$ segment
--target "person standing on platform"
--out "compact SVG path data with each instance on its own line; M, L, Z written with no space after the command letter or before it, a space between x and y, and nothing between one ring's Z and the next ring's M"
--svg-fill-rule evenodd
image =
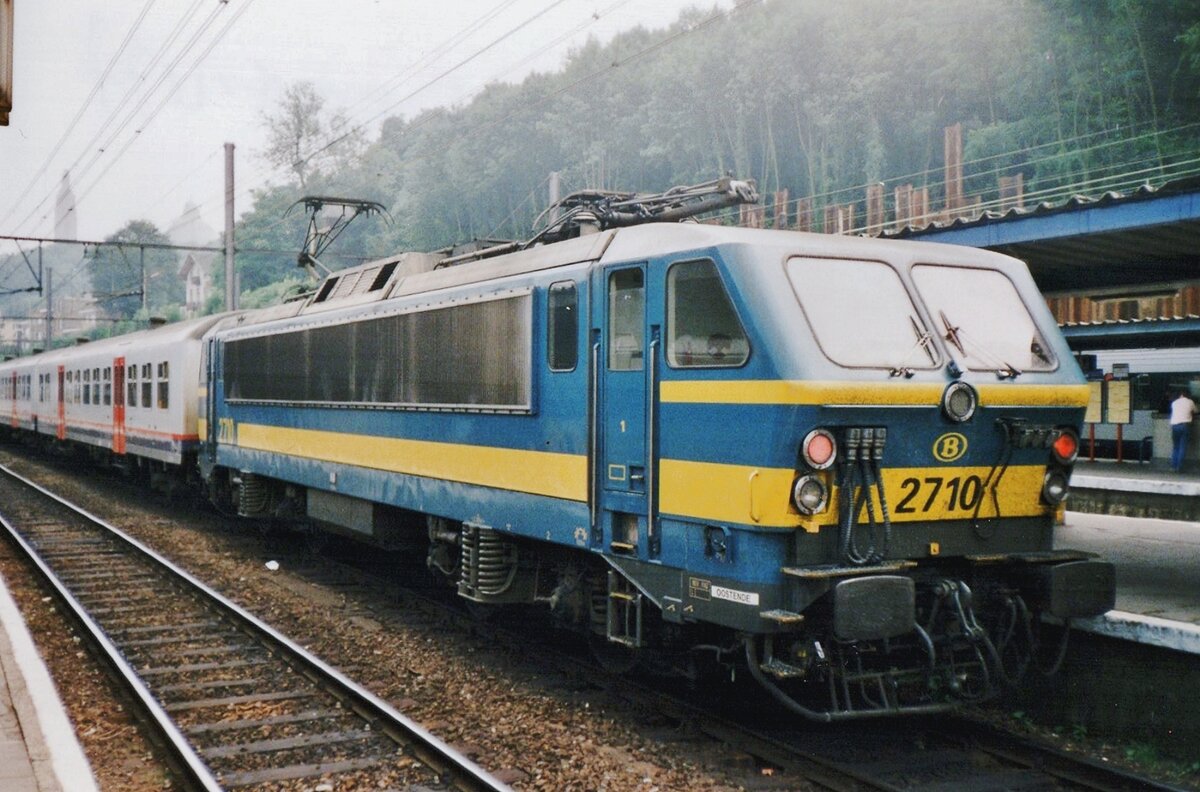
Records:
M1185 457L1188 444L1189 427L1196 413L1196 404L1184 391L1180 391L1178 397L1170 404L1170 422L1173 442L1172 467L1175 472L1180 472Z

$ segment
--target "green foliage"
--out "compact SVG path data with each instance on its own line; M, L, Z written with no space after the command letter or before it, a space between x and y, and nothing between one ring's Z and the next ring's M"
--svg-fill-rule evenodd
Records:
M972 0L859 0L853 3L801 3L767 0L715 19L712 10L691 9L667 31L629 30L603 45L592 40L573 51L559 72L531 76L519 84L491 84L466 105L383 122L379 137L355 155L324 162L303 175L306 186L279 186L260 191L238 227L238 245L298 252L304 236L303 216L282 214L304 191L378 200L390 209L395 224L360 218L333 248L348 257L324 260L332 269L404 249L430 250L474 237L529 237L533 220L547 205L547 174L560 171L565 192L586 188L656 190L712 178L726 171L757 179L762 193L786 188L793 199L813 195L818 212L822 204L863 202L863 185L883 181L888 189L905 183L929 187L931 208L942 205L943 128L963 123L966 194L995 193L999 176L1023 175L1027 195L1050 186L1077 185L1080 192L1101 192L1119 175L1155 180L1172 157L1192 156L1200 136L1200 0L1019 0L982 4ZM242 289L257 289L294 273L295 254L239 254ZM322 115L319 96L304 100ZM300 105L292 95L279 108Z
M292 275L281 280L251 291L241 293L239 301L239 307L249 309L266 307L279 304L313 289L314 285L308 281Z
M1135 742L1127 745L1124 749L1125 758L1131 762L1140 765L1152 765L1159 761L1160 757L1159 751L1156 745L1146 742Z
M149 221L133 220L103 241L117 244L101 246L93 253L90 263L92 291L99 305L113 318L131 319L143 306L142 290L145 283L145 305L152 312L183 302L185 286L178 274L178 257L176 251L139 247L146 244L169 244L169 239Z

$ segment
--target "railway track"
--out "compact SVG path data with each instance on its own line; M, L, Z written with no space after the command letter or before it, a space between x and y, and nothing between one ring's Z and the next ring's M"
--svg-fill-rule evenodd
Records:
M667 690L660 677L646 679L602 673L593 663L555 642L536 639L539 649L531 656L581 686L598 687L641 708L649 704L680 731L699 733L737 754L753 757L767 776L761 779L763 789L817 788L842 792L920 790L924 792L1007 792L1011 790L1089 790L1093 792L1188 792L1184 789L964 717L949 716L877 721L832 726L804 724L772 702L757 686L737 686L729 694L696 696L694 692ZM374 591L401 587L409 601L417 599L443 616L454 613L475 632L489 635L488 641L527 645L531 639L528 622L522 619L515 626L503 619L480 622L460 610L448 609L443 597L367 570L376 562L370 557L355 566L298 554L288 560L292 567L345 583L345 575L368 578Z
M526 618L480 620L447 602L443 590L415 587L419 574L396 577L393 564L382 565L393 573L388 576L373 570L381 566L375 554L368 552L359 559L337 561L300 552L287 557L289 567L315 579L345 587L351 585L378 592L399 589L411 608L415 601L439 617L459 619L467 629L496 643L538 645L529 661L548 664L581 687L597 687L640 708L650 705L679 730L697 733L735 754L753 757L761 769L779 779L775 786L768 776L761 779L763 789L817 788L842 792L920 790L924 792L1007 792L1011 790L1089 790L1093 792L1188 792L1183 789L966 718L954 717L874 721L834 726L799 724L794 716L778 707L754 685L739 686L726 696L700 696L683 691L668 691L661 676L646 679L603 673L593 662L555 640L538 638Z
M0 524L38 569L132 695L185 789L405 789L499 790L508 788L399 712L225 598L119 530L0 465Z
M697 726L786 773L798 774L821 789L942 792L1000 792L1010 790L1090 790L1094 792L1185 791L1179 788L970 721L952 717L936 722L877 724L847 730L839 728L821 732L757 726L700 715Z
M633 702L635 709L659 712L653 731L668 742L680 738L713 745L708 751L751 758L765 776L755 788L769 789L892 790L1107 790L1173 790L1182 789L968 720L930 719L814 727L798 723L749 686L730 695L734 703L723 707L710 696L702 704L685 692L663 692L666 687L657 677L641 684L628 678L602 675L577 653L566 652L552 640L538 641L523 620L479 623L458 609L447 610L445 598L398 581L393 563L385 565L391 574L383 575L376 553L334 560L299 551L296 541L274 543L269 555L316 585L329 585L343 591L369 592L391 602L401 596L409 608L424 602L439 620L454 612L472 633L488 635L487 642L517 644L540 643L529 661L547 665L580 688L601 688L615 698Z

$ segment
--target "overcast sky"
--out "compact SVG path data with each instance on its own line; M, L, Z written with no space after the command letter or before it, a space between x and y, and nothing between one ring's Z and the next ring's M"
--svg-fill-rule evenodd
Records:
M389 115L410 115L427 106L461 104L488 81L518 81L532 70L551 70L590 35L604 40L629 27L664 28L687 6L730 6L730 0L331 0L52 0L15 3L13 110L8 127L0 127L0 234L53 236L55 197L64 172L69 169L77 204L77 237L100 240L133 219L148 219L166 231L190 203L199 204L205 221L218 228L223 224L223 143L235 143L239 214L249 208L248 188L284 178L270 172L260 155L266 140L261 116L275 107L289 83L310 80L332 109L344 109L353 121L363 121L395 104ZM71 124L141 14L143 19L80 119ZM501 39L468 63L402 103L404 96ZM216 44L169 100L153 113L208 46ZM191 50L167 73L168 66L203 27ZM16 251L11 242L0 242L0 255ZM377 121L368 128L369 139L377 137ZM457 36L462 39L452 47L438 46ZM170 48L160 50L179 30Z

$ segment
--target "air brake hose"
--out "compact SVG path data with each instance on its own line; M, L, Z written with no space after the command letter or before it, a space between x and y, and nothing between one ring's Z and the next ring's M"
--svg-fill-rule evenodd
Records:
M839 485L842 497L839 507L840 515L840 548L843 559L852 565L860 566L870 562L869 554L865 555L859 551L855 538L856 524L865 501L871 500L866 481L860 481L864 476L861 468L855 459L849 459L842 467Z
M881 466L881 460L873 457L871 467L875 487L878 492L883 531L883 540L881 549L875 555L875 563L882 563L886 557L890 546L892 528L889 509L887 502Z
M843 497L840 507L840 526L841 552L845 561L857 566L882 563L887 554L891 537L891 522L879 459L864 454L855 459L850 459L842 466L839 484ZM859 527L857 522L865 504L867 512L867 525L870 531L870 540L865 552L858 547L856 533ZM876 491L879 501L880 513L877 521L874 501ZM882 543L878 542L877 527L882 527Z

